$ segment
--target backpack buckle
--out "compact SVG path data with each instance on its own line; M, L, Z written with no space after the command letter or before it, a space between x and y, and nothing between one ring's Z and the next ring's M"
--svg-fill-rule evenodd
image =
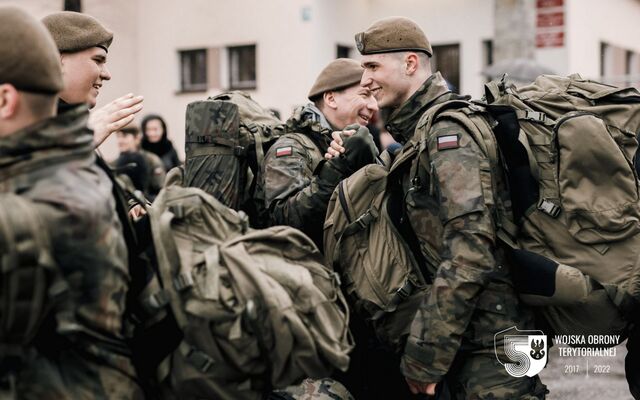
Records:
M544 123L546 120L546 116L544 113L536 111L530 110L525 110L525 119L537 121Z
M537 209L554 218L558 217L561 211L561 207L546 199L542 199L538 202Z
M236 146L233 148L233 152L235 156L244 156L245 154L245 148L242 146Z
M190 274L182 273L177 276L173 278L173 284L176 290L180 292L184 290L193 286L194 284L193 278Z
M203 373L205 373L215 364L215 360L205 353L191 346L185 344L180 346L183 350L182 352L185 358L195 367Z

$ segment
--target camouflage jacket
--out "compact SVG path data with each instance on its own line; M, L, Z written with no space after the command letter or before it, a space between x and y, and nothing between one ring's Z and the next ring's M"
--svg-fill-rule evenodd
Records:
M494 334L513 326L523 329L530 328L531 320L530 314L520 308L510 280L502 249L497 243L494 205L499 198L486 199L483 194L483 185L494 188L489 193L496 193L502 202L508 195L504 187L501 171L491 171L488 160L465 128L454 121L442 120L435 123L427 133L424 124L419 124L422 116L430 107L458 96L448 90L446 83L440 74L436 73L430 77L413 96L392 113L386 128L401 142L418 142L421 137L427 137L427 148L421 155L419 166L420 188L412 188L410 170L402 170L400 181L405 195L405 206L409 223L417 238L433 282L432 287L415 316L402 360L402 369L405 376L415 381L431 383L441 381L457 356L463 361L465 352L494 354Z
M58 352L61 346L70 346L80 352L133 376L133 374L122 332L122 321L130 278L127 263L127 250L122 234L122 228L115 211L111 181L97 165L92 143L93 134L86 126L88 115L86 107L80 106L61 115L41 122L0 139L0 192L19 194L33 201L52 238L51 252L69 286L68 300L63 309L54 310L55 316L43 330L52 329L39 335L38 348L44 352Z
M286 134L275 142L266 154L262 168L262 183L265 199L265 205L268 211L270 225L289 225L306 233L321 249L324 220L329 200L339 180L319 175L324 154L330 143L332 129L324 116L314 105L310 104L296 109L286 124ZM303 135L312 140L304 140Z

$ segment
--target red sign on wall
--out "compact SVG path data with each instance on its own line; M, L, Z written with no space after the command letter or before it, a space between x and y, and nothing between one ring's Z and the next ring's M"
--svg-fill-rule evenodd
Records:
M544 8L559 7L563 6L563 0L537 0L536 5L537 8Z
M536 47L562 47L564 44L564 31L558 31L556 32L545 32L536 34Z
M551 13L537 13L537 27L547 27L564 26L564 12L553 12Z

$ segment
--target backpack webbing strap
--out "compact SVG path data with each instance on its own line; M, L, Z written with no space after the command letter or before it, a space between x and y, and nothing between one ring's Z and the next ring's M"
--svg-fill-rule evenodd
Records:
M412 295L417 287L411 280L407 279L404 283L402 287L398 288L393 296L384 310L379 310L370 318L374 321L379 319L383 317L386 313L390 313L395 311L399 305Z
M260 130L254 124L250 124L253 126L248 126L248 128L252 135L253 135L255 144L256 160L258 167L262 167L263 163L265 155L264 156L263 139Z

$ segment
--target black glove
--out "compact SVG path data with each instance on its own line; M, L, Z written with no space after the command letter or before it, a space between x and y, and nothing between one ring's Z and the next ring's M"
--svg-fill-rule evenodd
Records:
M368 164L374 163L375 159L378 154L378 150L371 135L366 127L355 124L346 127L344 130L356 130L356 133L347 137L343 137L343 145L345 152L339 156L331 159L327 163L345 175L349 175Z

